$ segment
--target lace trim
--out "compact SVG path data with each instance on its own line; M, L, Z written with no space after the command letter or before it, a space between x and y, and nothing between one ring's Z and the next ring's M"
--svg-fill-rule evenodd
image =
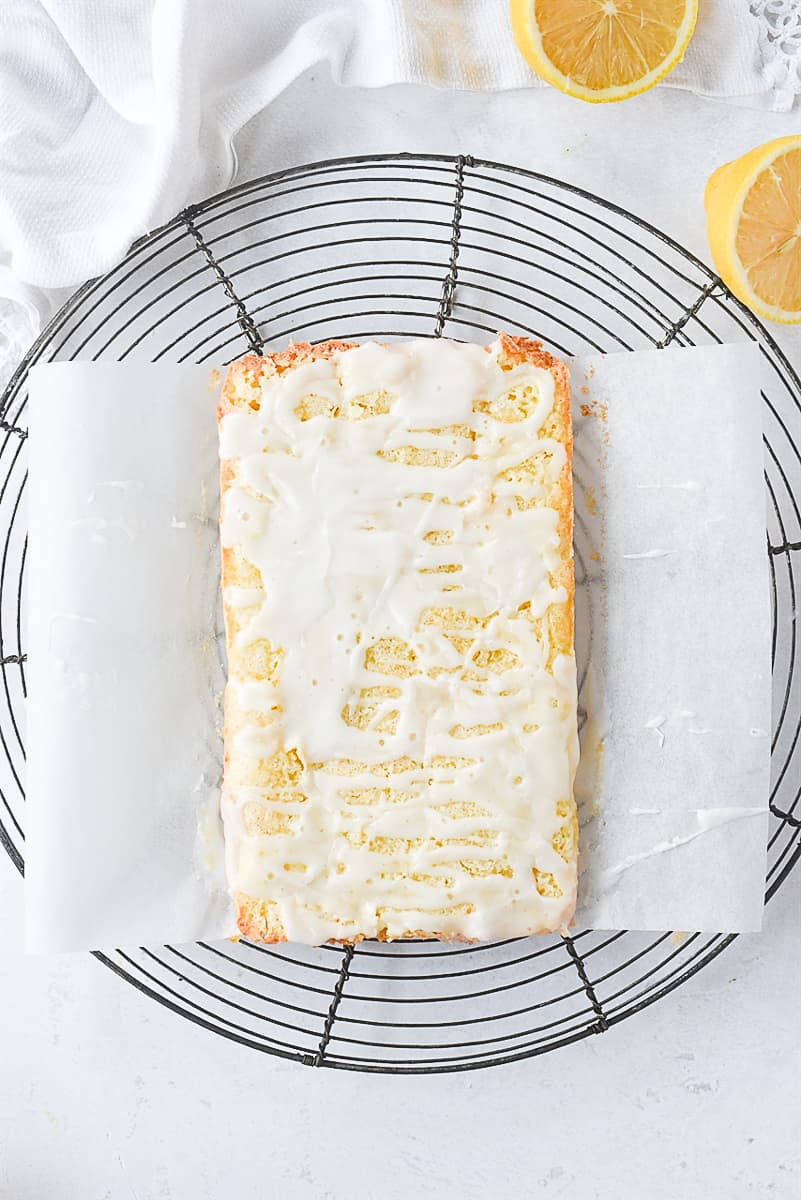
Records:
M783 108L792 108L795 97L801 93L801 6L797 0L751 0L750 12L759 21L759 44L766 78Z

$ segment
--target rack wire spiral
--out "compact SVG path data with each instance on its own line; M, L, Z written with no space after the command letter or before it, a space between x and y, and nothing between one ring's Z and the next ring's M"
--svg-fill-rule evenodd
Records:
M0 658L0 741L6 766L0 808L0 840L21 871L24 846L25 568L26 378L34 362L69 359L224 361L289 339L449 337L484 341L499 329L537 336L558 354L754 340L761 348L769 563L773 614L773 697L771 822L766 892L770 899L801 856L801 688L796 609L801 580L801 383L773 339L706 266L654 228L616 206L557 180L477 159L407 154L343 159L304 166L255 180L190 208L137 243L114 271L80 289L31 348L6 391L0 407ZM587 932L566 939L545 937L458 948L434 943L362 944L356 949L259 946L245 942L142 949L98 955L102 963L168 1008L229 1039L309 1065L405 1073L473 1069L539 1054L610 1028L672 990L728 946L733 936Z

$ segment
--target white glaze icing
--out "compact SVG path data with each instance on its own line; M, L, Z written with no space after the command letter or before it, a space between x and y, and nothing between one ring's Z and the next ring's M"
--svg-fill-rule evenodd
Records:
M229 678L229 702L250 715L226 749L241 764L294 748L305 768L295 790L281 796L225 778L223 800L229 878L234 891L276 902L287 938L304 942L416 930L486 939L560 926L572 910L576 870L550 843L564 823L577 758L575 661L572 654L549 659L548 638L538 641L533 623L568 594L551 576L561 565L557 510L547 504L547 490L565 466L565 448L541 430L554 405L552 374L528 363L503 371L493 350L439 340L384 347L372 343L263 379L259 410L236 408L220 420L221 457L235 465L235 476L222 501L221 540L259 570L264 587L227 587L225 604L243 614L242 627L228 646L233 655L264 638L282 651L278 681ZM533 407L523 419L511 424L475 407L526 390ZM367 657L391 637L407 648L390 675ZM264 834L245 826L254 805L286 823L286 832ZM536 480L502 478L531 455L539 455L545 473ZM380 390L389 411L357 419L342 419ZM338 413L301 420L296 410L311 401ZM554 883L557 896L539 894L533 868ZM361 707L371 709L368 728L346 723ZM410 446L427 454L425 463L411 462ZM371 688L394 688L386 697L364 692ZM402 773L381 765L406 760ZM497 674L499 652L511 669ZM480 874L496 863L504 872ZM469 640L454 645L446 633Z

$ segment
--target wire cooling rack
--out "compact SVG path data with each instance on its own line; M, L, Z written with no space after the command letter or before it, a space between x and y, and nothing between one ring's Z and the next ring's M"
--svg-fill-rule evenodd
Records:
M770 899L801 856L801 693L796 608L801 581L801 383L766 330L701 262L648 224L612 204L549 177L468 157L392 155L323 162L273 174L193 206L141 241L113 271L79 290L27 355L4 395L0 409L0 655L2 659L0 730L5 769L0 814L0 838L19 869L23 868L26 535L23 499L26 475L26 378L32 363L68 359L222 361L291 339L451 337L485 341L499 330L539 336L558 355L748 340L759 343L762 359L767 531L773 615L773 698L771 821L766 892ZM146 994L205 1028L257 1049L312 1065L376 1071L429 1072L481 1067L535 1055L608 1029L677 987L733 941L732 935L644 934L618 931L454 947L426 942L341 948L263 947L245 942L163 947L98 955L99 960Z

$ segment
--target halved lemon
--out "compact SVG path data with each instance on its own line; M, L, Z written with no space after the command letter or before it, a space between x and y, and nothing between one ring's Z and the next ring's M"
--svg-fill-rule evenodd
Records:
M705 192L708 241L717 271L730 290L750 308L769 319L785 323L801 323L801 134L774 140L717 169L708 181Z
M516 43L531 67L548 82L572 96L591 102L606 102L626 99L652 88L681 60L695 28L699 0L511 0L511 18Z

